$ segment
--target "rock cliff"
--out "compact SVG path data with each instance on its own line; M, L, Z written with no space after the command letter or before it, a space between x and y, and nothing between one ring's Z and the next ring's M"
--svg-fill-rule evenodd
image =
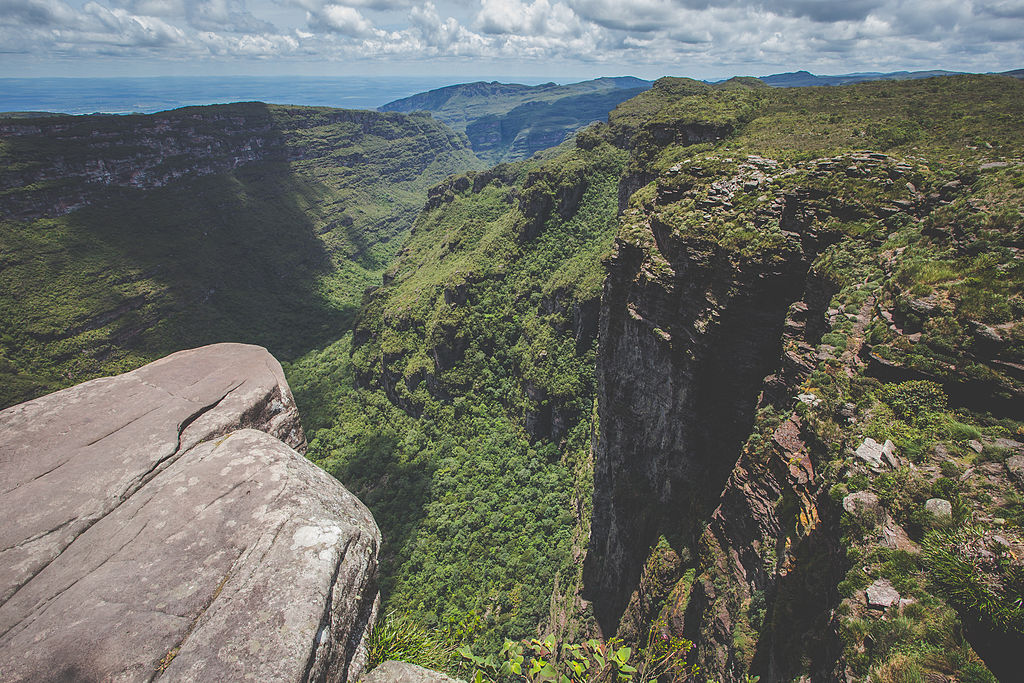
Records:
M651 635L692 639L695 664L720 681L742 681L754 673L766 680L850 680L909 672L988 677L1012 672L1004 654L1021 644L1021 614L996 614L965 594L1010 595L1023 576L1019 559L996 560L1019 541L1012 475L1022 389L1019 372L1021 315L1009 302L1020 293L1020 194L995 189L1019 174L1019 138L1007 132L1003 161L972 149L951 162L961 142L896 152L852 151L815 157L765 154L757 139L785 95L749 95L735 128L721 128L722 115L693 118L684 98L650 115L654 98L672 93L658 84L650 95L623 106L612 118L612 133L632 150L629 169L620 183L621 223L602 294L597 375L599 429L594 448L594 511L583 585L603 633L643 644ZM934 640L927 654L908 655L910 644L928 632ZM731 143L721 145L701 132L717 127ZM870 514L846 496L874 500ZM630 106L649 118L630 121ZM949 568L957 551L966 563ZM946 262L949 272L928 271Z
M278 362L262 348L238 344L218 344L175 354L121 376L94 380L0 412L0 470L5 485L0 502L7 515L0 554L0 668L8 681L58 680L346 680L359 675L365 659L364 638L376 617L376 559L381 537L372 516L352 494L293 450L306 445L292 396Z

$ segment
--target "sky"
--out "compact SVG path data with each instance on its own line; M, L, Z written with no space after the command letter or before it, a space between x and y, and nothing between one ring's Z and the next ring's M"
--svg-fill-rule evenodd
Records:
M1024 0L503 0L97 0L0 0L0 77L206 75L451 76L455 79L532 77L564 82L605 75L633 75L646 78L675 75L709 79L807 69L817 74L936 69L983 72L1024 68Z

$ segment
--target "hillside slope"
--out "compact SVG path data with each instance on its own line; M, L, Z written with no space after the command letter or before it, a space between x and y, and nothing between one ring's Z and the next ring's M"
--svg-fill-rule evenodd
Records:
M1022 585L1020 495L1003 460L1022 449L1022 305L1022 83L1003 77L955 77L835 88L694 94L691 83L663 81L613 114L608 135L632 140L630 170L621 185L624 211L603 294L597 376L600 435L595 450L594 516L584 581L603 631L643 642L648 630L692 638L700 667L723 680L867 677L889 680L947 674L970 680L992 680L978 656L1003 677L1008 673L1005 654L1021 644L1024 614L1013 597ZM879 462L868 439L895 444Z
M430 117L249 103L184 109L144 116L90 116L0 120L0 381L2 406L102 374L129 369L178 349L216 341L247 341L265 345L285 360L340 337L350 325L364 288L377 280L421 207L426 188L450 174L478 165L463 137Z
M457 130L465 132L477 156L490 163L524 159L536 152L559 144L585 125L597 121L603 121L615 106L650 87L650 82L631 77L606 77L578 83L562 85L551 83L536 86L479 82L449 86L395 101L379 107L381 111L428 111Z

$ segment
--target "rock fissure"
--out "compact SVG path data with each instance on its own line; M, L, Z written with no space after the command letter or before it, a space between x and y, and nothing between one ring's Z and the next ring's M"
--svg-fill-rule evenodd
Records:
M328 585L328 590L324 600L324 607L314 633L312 645L301 680L306 681L325 679L326 671L322 670L315 673L319 674L317 679L313 679L315 665L319 663L322 667L324 662L329 661L333 642L326 634L330 629L335 608L334 601L335 584L337 583L343 562L354 540L350 539L338 550L338 557Z

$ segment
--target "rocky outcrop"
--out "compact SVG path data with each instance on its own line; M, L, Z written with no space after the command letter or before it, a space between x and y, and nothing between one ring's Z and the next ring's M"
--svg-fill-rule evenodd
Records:
M670 167L638 191L630 187L602 298L597 374L599 435L595 448L592 532L585 567L585 590L604 634L645 638L641 624L657 623L663 634L691 638L700 668L721 680L739 681L751 670L786 681L805 671L826 680L836 672L841 650L833 611L839 600L835 587L846 571L839 546L839 516L822 482L820 457L830 448L857 449L881 472L904 465L892 444L864 440L826 445L801 416L823 404L818 396L801 388L822 363L849 378L865 370L862 351L877 300L866 291L847 312L826 310L837 288L815 259L843 237L844 224L881 219L917 207L889 176L907 178L909 166L885 155L859 153L786 168L778 161L750 155L745 161L711 158ZM828 194L815 184L837 170L894 189L877 200L866 193ZM666 542L684 561L654 580L650 567ZM731 225L742 202L745 235L739 240L717 231ZM844 322L843 349L822 344L823 333ZM906 535L896 524L886 524L892 547L909 547ZM665 596L661 613L644 609L645 596Z
M769 373L779 352L779 339L789 303L799 295L803 268L799 260L741 264L720 247L663 234L657 240L661 271L656 278L639 247L620 241L611 261L603 295L597 375L600 436L596 449L593 527L587 561L588 590L604 632L611 633L634 588L648 549L662 534L692 545L737 459L743 439L749 431L762 378Z
M377 594L375 575L380 536L371 514L353 495L297 453L305 444L295 405L279 364L263 348L239 344L220 344L178 353L121 376L94 380L0 412L0 504L8 516L0 536L0 667L6 680L151 680L166 676L176 680L345 680L360 673L366 653L362 640L375 618Z
M397 661L385 661L361 679L361 683L459 683L459 681L441 673L410 663Z

